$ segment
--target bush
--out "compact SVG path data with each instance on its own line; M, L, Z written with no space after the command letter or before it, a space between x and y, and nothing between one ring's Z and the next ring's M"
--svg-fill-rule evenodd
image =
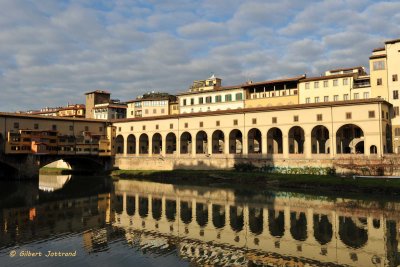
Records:
M250 162L246 163L238 163L234 164L234 169L237 171L241 172L245 172L254 171L257 167Z

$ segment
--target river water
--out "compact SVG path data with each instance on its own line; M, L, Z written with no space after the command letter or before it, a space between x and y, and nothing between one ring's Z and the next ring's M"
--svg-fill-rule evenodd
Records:
M0 266L206 266L390 266L398 266L400 262L399 246L400 232L400 200L367 199L363 196L339 197L280 191L234 189L222 184L213 184L209 186L182 185L131 180L112 181L110 177L90 177L62 175L42 175L38 182L0 182Z

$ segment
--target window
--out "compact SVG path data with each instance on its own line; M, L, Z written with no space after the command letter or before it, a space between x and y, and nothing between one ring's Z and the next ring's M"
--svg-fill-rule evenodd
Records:
M384 60L380 60L382 61L377 61L373 62L373 68L374 72L376 70L384 70L385 68L385 64Z
M392 81L395 81L393 82L398 81L398 75L397 74L393 74L392 77Z
M347 112L346 115L346 119L352 119L352 113L351 112Z
M349 95L348 94L344 94L343 96L343 100L349 100Z
M14 122L14 128L17 129L19 128L19 123L18 122Z
M185 123L184 126L186 128L188 128L188 123Z
M387 121L389 118L389 114L390 113L386 112L386 117Z
M377 85L379 85L377 86L382 85L382 78L378 78L377 81Z
M338 86L338 79L334 79L333 82L333 86Z
M329 96L324 96L324 102L329 102Z
M230 94L226 95L225 96L225 102L229 102L232 101L232 95Z
M293 93L295 95L297 95L298 91L296 90L294 90Z
M369 92L364 92L363 94L363 98L366 99L370 98L369 97Z
M354 93L353 98L354 99L359 99L359 93Z
M272 123L275 124L277 123L277 117L272 117Z
M203 97L199 97L198 102L199 104L203 104Z
M235 119L233 122L233 125L238 125L238 120Z
M220 126L220 121L216 121L216 126Z
M75 130L72 128L74 128L72 124L71 126L70 124L69 129L71 131Z
M375 111L369 111L368 113L368 117L371 118L375 118Z
M206 97L206 103L211 103L212 101L212 97L210 96L208 97Z
M319 82L314 82L314 87L315 89L319 88Z
M183 99L183 106L186 106L187 104L187 100L185 99ZM146 112L146 114L147 114L147 113Z
M199 122L199 127L203 127L204 123L203 125L203 122Z
M156 131L157 130L159 129L159 125L157 124L155 127Z
M222 102L222 96L221 95L217 95L216 97L215 95L215 102Z
M144 124L142 127L143 132L144 131L146 130L146 126Z
M339 96L338 95L334 95L333 99L334 98L333 100L335 101L339 101Z
M161 108L161 112L163 115L165 111L164 107L162 110Z
M394 114L395 116L399 116L400 112L399 111L399 106L394 106Z
M400 128L395 128L395 136L400 136Z
M348 85L348 78L343 78L343 85Z
M322 114L317 114L317 121L322 121Z
M323 84L324 87L328 87L328 81L324 81Z
M52 130L55 131L57 130L57 125L52 125ZM85 126L85 131L87 131L86 128L88 126Z
M393 93L393 99L398 99L399 97L398 90L394 90Z
M171 122L170 127L170 129L173 129L173 124Z
M132 132L134 128L133 127L132 125L130 128L130 129Z
M318 103L319 101L319 97L315 97L314 100L315 103Z
M99 132L102 132L103 131L103 127L99 127Z
M155 109L153 109L153 114L156 114L157 112L157 110Z
M121 132L121 127L118 127L118 131ZM85 131L89 131L87 129L87 126L85 126Z
M149 110L147 108L145 111L145 114L148 114L149 112ZM185 105L186 105L186 104L185 103Z
M305 89L309 89L310 87L310 83L306 82L308 83L305 83Z
M191 98L190 100L190 104L193 105L194 105L194 98Z
M252 119L252 124L257 124L257 119L255 118Z
M34 129L39 129L39 124L35 123L34 125Z
M310 98L308 96L305 100L305 103L310 103Z
M242 93L237 93L236 96L236 100L242 100L243 96L242 97Z
M293 118L294 123L295 122L298 122L299 120L299 116L297 115L296 114Z

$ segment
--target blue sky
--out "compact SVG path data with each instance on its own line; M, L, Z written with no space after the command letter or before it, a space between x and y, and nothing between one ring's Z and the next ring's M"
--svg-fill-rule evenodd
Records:
M368 67L368 58L373 48L382 46L385 40L400 38L400 1L336 0L319 1L289 0L250 0L246 1L232 0L103 0L75 0L65 1L43 0L0 0L0 111L10 111L36 109L47 106L61 106L70 103L84 103L84 93L96 89L105 89L111 92L113 98L128 100L149 91L164 91L175 93L187 90L193 80L205 79L214 73L222 79L224 85L238 84L248 80L258 81L300 75L305 73L309 76L318 75L329 69L362 65Z

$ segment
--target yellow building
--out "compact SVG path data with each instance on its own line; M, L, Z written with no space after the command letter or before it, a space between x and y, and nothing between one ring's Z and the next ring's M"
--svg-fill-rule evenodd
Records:
M148 93L141 96L134 100L128 101L126 102L127 106L127 118L136 118L158 116L164 116L168 115L177 114L179 110L176 104L176 100L177 100L176 96L171 95L167 93Z

